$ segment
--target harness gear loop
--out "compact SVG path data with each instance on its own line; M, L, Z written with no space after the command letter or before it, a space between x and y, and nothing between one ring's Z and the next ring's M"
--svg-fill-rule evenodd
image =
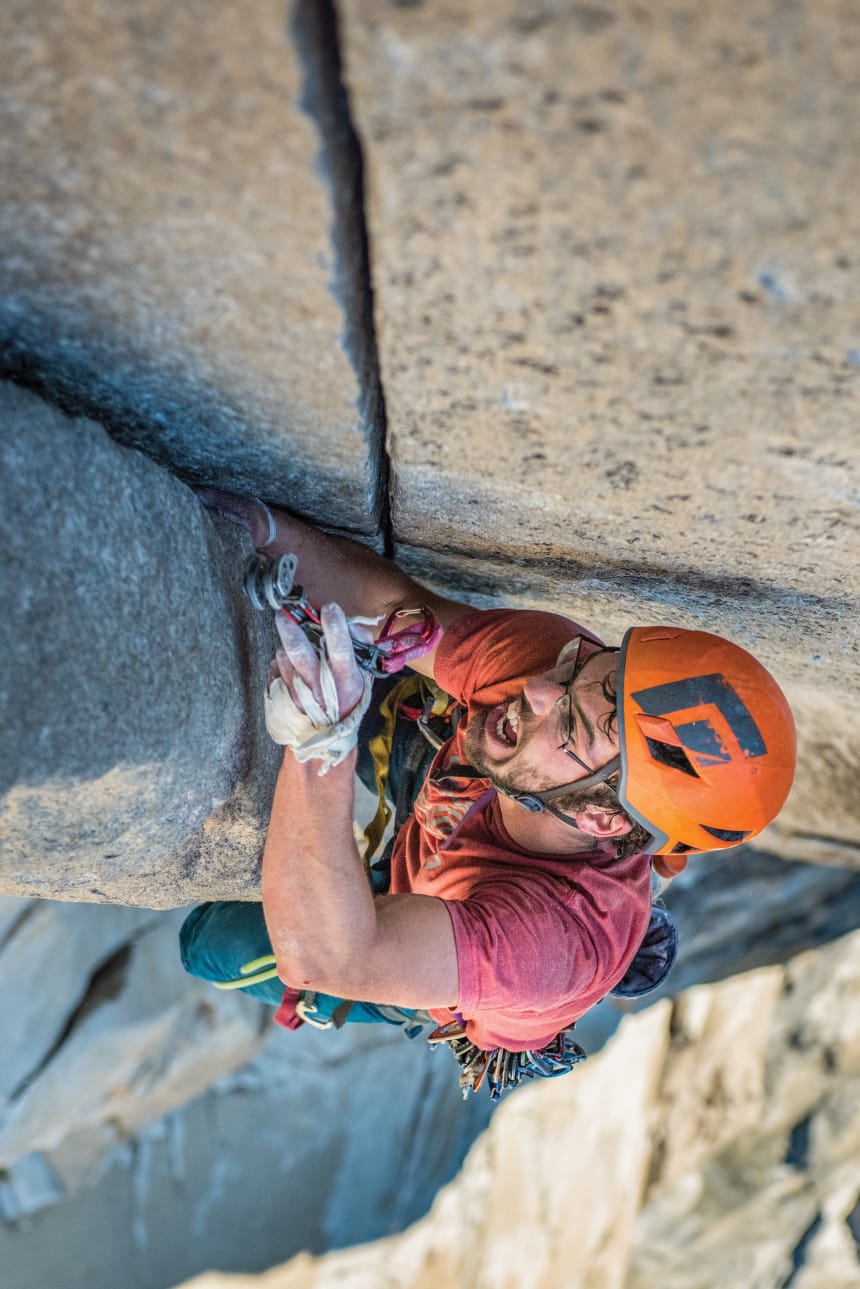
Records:
M355 1004L353 1000L342 1000L329 1017L320 1018L320 1011L317 1001L317 991L301 991L295 1002L295 1013L304 1022L314 1028L321 1029L341 1028Z

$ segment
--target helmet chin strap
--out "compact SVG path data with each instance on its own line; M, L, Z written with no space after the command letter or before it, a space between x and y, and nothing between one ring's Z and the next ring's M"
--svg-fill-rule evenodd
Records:
M573 791L588 789L606 782L620 767L621 758L618 754L602 768L583 778L549 789L538 792L521 792L511 789L496 788L499 792L518 803L531 813L547 812L576 828L575 823L550 806L550 802Z

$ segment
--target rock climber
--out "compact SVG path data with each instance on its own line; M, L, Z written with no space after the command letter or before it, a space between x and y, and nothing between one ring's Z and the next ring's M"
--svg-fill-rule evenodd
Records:
M683 870L687 855L747 842L775 817L789 792L795 764L795 732L789 704L769 672L740 647L705 632L664 625L634 627L614 649L565 616L532 610L476 609L428 590L387 559L348 539L326 535L286 512L228 494L207 492L202 500L248 530L257 552L295 555L304 592L322 606L323 658L288 615L276 615L279 646L265 688L267 728L286 747L276 784L262 866L262 904L223 901L194 909L181 932L183 962L189 972L215 982L236 984L278 1006L281 1023L387 1020L413 1034L432 1022L481 1051L538 1052L612 990L641 992L663 978L674 954L674 928L652 903L652 867L665 878ZM354 775L379 786L370 748L378 738L389 680L372 684L357 664L351 635L376 631L393 611L430 610L439 628L428 652L409 663L415 684L433 681L438 749L425 741L407 701L389 713L389 743L383 748L388 794L397 808L396 831L368 878L353 828Z

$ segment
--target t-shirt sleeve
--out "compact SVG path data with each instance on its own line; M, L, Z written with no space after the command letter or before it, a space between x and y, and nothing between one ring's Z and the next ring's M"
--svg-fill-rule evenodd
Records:
M650 900L637 894L625 899L611 882L603 892L572 892L566 901L541 883L513 881L483 883L466 900L448 903L455 938L460 984L458 1011L466 1018L468 1035L481 1046L541 1047L551 1040L557 1032L609 991L622 976L645 931Z
M509 696L512 686L551 668L563 646L579 634L596 641L595 637L570 619L542 610L477 610L459 619L446 630L436 655L435 678L443 690L464 704L474 700L480 704L491 705Z

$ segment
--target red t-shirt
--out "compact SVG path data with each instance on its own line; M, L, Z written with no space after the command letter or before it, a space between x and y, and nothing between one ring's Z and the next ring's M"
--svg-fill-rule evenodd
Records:
M639 854L620 860L600 852L553 855L530 852L511 839L501 820L498 799L487 780L458 777L457 768L465 763L462 747L465 726L476 708L493 706L520 693L526 679L551 669L562 646L579 634L595 639L567 618L537 611L490 610L471 613L446 631L437 654L435 677L440 686L468 708L456 734L438 753L414 804L413 814L399 832L393 849L390 892L431 895L445 900L453 924L459 972L458 1010L467 1024L467 1035L478 1047L518 1050L542 1047L601 998L621 979L647 931L651 906L649 857ZM451 1021L454 1013L440 1008L430 1012L439 1023Z

